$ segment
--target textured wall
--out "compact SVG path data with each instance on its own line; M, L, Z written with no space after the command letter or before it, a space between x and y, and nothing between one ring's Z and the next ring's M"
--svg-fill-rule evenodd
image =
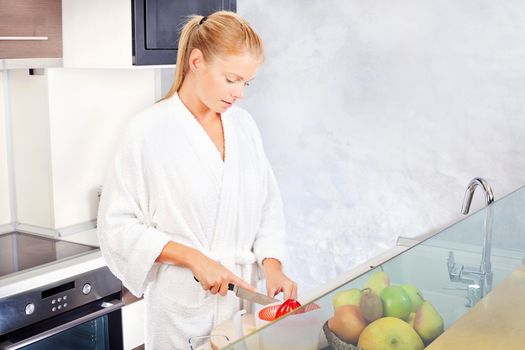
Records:
M492 184L497 198L525 184L525 157L523 152L525 129L525 2L513 0L503 2L442 0L428 2L412 0L389 1L383 0L356 1L340 0L308 1L238 0L238 11L262 34L267 50L267 58L242 105L254 115L262 132L268 154L280 183L286 211L291 262L288 271L299 282L303 293L395 244L398 235L412 236L437 231L460 218L459 211L468 180L481 175ZM482 197L476 193L474 209L481 207Z

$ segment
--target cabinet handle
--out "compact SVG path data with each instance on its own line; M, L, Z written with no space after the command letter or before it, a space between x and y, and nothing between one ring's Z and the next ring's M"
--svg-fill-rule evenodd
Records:
M48 37L46 36L0 36L0 41L41 41L48 40Z

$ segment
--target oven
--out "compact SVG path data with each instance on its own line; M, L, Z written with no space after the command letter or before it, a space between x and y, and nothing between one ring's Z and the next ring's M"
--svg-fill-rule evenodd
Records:
M102 261L98 248L89 246L21 233L11 233L7 235L0 235L0 253L1 257L0 278L0 349L24 349L28 350L41 349L85 349L110 350L123 348L121 309L123 305L121 283L104 264L92 265L97 261Z

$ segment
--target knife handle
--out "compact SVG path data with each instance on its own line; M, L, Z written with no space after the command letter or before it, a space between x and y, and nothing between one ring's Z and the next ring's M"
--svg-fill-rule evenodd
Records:
M235 286L233 285L235 284L229 283L228 286L228 290L233 291ZM198 279L194 276L192 277L196 280L195 281L200 283Z

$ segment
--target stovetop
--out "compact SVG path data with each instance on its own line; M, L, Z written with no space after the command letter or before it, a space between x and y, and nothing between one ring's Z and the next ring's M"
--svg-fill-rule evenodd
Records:
M97 247L76 243L63 241L47 237L19 232L12 232L0 235L0 278L23 271L86 254L87 253L97 249Z

